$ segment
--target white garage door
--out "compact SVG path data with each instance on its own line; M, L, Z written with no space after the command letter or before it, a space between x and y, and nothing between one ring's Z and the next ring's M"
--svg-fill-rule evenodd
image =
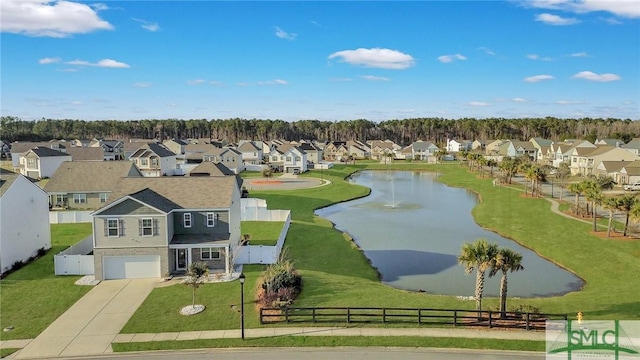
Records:
M103 257L103 273L105 279L147 278L158 278L161 276L160 269L160 257L156 255L150 255L148 256L107 256Z

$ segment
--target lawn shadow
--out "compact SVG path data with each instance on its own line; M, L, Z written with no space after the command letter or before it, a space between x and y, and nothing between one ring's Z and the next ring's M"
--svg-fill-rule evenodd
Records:
M371 260L372 264L382 272L382 280L389 282L399 280L399 277L413 275L434 275L457 265L457 259L455 255L412 250L373 250L369 251L365 251L365 255Z

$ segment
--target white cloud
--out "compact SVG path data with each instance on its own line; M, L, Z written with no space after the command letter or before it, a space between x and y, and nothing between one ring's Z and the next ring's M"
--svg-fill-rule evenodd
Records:
M220 87L225 86L225 83L221 81L211 81L208 83L214 86L218 86Z
M444 55L440 56L437 58L440 62L445 63L450 63L456 60L466 60L466 57L460 54L454 54L452 55Z
M529 54L525 56L528 57L526 58L533 60L549 61L553 61L554 59L550 57L541 57L540 55L536 54Z
M349 82L354 80L351 78L330 78L329 81L336 82Z
M91 7L97 11L102 11L110 9L107 4L101 3L93 3L95 4L90 4Z
M555 104L562 105L569 105L584 104L584 102L580 101L575 101L563 100L559 100L555 102Z
M71 102L70 103L70 104L75 105L80 105L84 104L80 101L73 101Z
M590 55L586 52L579 52L577 53L573 53L568 56L572 57L590 57Z
M478 49L483 51L488 55L494 56L495 54L496 53L492 50L486 47L481 47Z
M414 65L415 61L412 56L398 51L384 48L373 48L369 49L361 48L354 50L347 50L339 51L329 55L329 59L339 58L343 61L353 65L357 65L369 67L391 69L405 69Z
M133 84L133 87L140 88L146 88L151 86L151 83L149 82L137 82Z
M554 77L550 75L536 75L534 76L528 77L523 80L526 82L535 83L541 81L554 79Z
M76 68L65 68L63 69L57 69L57 71L64 72L77 72L80 70Z
M43 58L38 60L39 64L51 64L60 62L62 60L58 57L50 58L46 57L48 58Z
M413 113L417 111L414 109L401 109L397 111L399 112L397 113L402 113L404 114L409 113Z
M523 102L527 102L527 100L523 98L515 97L516 98L512 98L513 103L514 102L518 102L521 103Z
M386 77L377 76L371 75L364 75L359 77L369 81L390 81L390 79Z
M312 20L311 23L312 24L318 27L322 27L322 25L316 21Z
M486 102L472 101L471 100L468 104L471 106L475 106L480 107L490 106L491 104Z
M297 34L295 33L289 33L283 30L279 27L275 27L275 34L278 38L290 40L295 40L297 36Z
M577 79L582 79L591 81L602 82L607 82L620 80L621 78L619 75L610 73L601 74L597 74L593 72L589 71L582 71L572 76L572 78Z
M258 81L257 84L260 85L287 85L288 83L287 81L279 79L274 79L276 80L266 81Z
M67 1L35 0L2 0L0 4L0 13L2 13L2 19L0 26L0 31L31 36L54 37L66 37L76 34L83 34L98 30L110 30L114 28L110 23L100 18L94 9L85 4Z
M82 60L75 60L67 62L65 64L80 66L88 66L106 68L130 68L130 65L125 63L110 59L102 59L96 63L92 63L88 61Z
M159 30L160 30L160 26L156 23L147 21L142 19L134 18L131 19L142 24L141 27L151 32L155 32Z
M250 85L246 82L237 82L236 85L239 86L247 86Z
M205 83L207 81L203 79L195 79L193 80L187 80L187 84L190 85L194 86L195 85L200 85Z
M534 20L539 21L549 25L554 25L558 26L571 25L575 24L579 22L579 20L572 18L564 18L556 15L545 13L543 13L536 16Z
M629 18L640 18L640 7L637 0L619 0L615 1L603 0L534 0L523 2L523 5L540 8L567 11L578 13L598 12L599 11L612 13L617 16Z

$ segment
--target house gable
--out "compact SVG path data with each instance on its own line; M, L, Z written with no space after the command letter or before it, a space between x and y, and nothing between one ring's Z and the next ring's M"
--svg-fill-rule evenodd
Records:
M96 215L103 216L111 216L134 215L159 215L163 214L163 213L145 204L135 200L131 199L126 199L123 201L96 213Z

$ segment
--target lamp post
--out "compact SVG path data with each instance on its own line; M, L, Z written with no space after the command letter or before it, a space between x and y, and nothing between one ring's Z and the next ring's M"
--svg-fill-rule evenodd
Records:
M244 318L244 287L245 277L244 273L240 273L239 279L241 286L241 337L243 341L245 339Z

